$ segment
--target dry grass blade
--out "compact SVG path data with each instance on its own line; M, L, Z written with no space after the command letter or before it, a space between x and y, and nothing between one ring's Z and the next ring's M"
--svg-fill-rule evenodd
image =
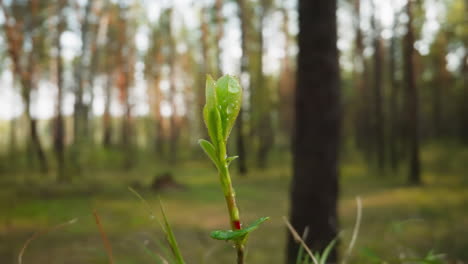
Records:
M105 232L102 225L101 224L99 216L96 211L97 210L93 210L93 214L95 218L96 223L98 227L101 237L107 253L109 261L110 264L114 264L113 259L112 248Z
M292 234L294 239L301 244L301 245L306 251L314 263L315 264L319 264L319 263L308 246L306 244L299 234L298 234L294 228L287 219L286 217L283 217L283 220L291 233Z
M346 264L348 259L350 256L356 242L360 227L362 216L362 202L360 196L356 197L357 213L355 225L353 231L352 238L349 245L345 255L343 259L342 264Z
M55 226L45 230L46 231L38 232L37 232L30 237L24 244L18 256L18 263L21 264L23 263L22 260L25 251L30 243L34 240L41 236L45 235L54 230L56 230L68 225L74 224L77 220L76 218L73 219L66 222Z

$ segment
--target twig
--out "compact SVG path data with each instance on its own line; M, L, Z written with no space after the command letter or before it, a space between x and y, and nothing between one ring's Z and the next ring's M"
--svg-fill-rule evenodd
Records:
M360 227L362 216L362 202L360 196L356 197L357 213L355 225L353 231L352 238L349 245L345 255L343 259L342 264L346 264L349 257L350 256L356 242Z
M311 258L314 263L315 264L319 264L319 263L309 248L298 233L297 232L287 219L287 218L283 216L283 220L291 233L293 236L294 240L300 243L301 245L306 251Z
M105 232L100 222L100 220L99 215L98 215L96 210L93 210L93 214L95 218L96 223L98 227L101 237L107 253L109 259L109 263L112 264L114 263L113 260L112 248Z
M41 232L39 231L33 234L24 244L18 256L18 263L21 264L23 263L22 260L24 254L26 249L31 242L37 238L41 236L45 235L54 230L56 230L65 226L73 224L77 221L77 217L73 219L66 222L47 229Z

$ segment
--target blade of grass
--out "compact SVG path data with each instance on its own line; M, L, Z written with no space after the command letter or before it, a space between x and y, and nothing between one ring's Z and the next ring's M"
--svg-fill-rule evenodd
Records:
M303 264L304 262L304 248L301 246L300 246L297 257L296 262L296 264ZM308 226L307 226L304 231L302 237L302 238L304 241L307 237L309 229Z
M328 257L331 251L335 245L337 241L337 237L330 242L324 250L322 254L321 255L320 260L320 264L326 264Z
M362 218L362 202L360 196L356 197L356 203L357 207L356 209L357 211L355 225L353 231L352 238L349 245L347 250L343 258L342 264L346 264L348 259L350 256L353 249L358 236L361 222Z
M170 225L165 212L164 207L161 201L162 200L159 200L162 216L163 214L164 228L165 226L164 231L165 231L168 242L169 243L172 250L173 254L176 259L177 264L185 264L185 262L181 253L179 247L172 229Z
M112 264L114 263L113 258L112 248L105 231L101 223L100 218L96 210L93 210L93 214L100 234L107 254L108 255L109 263Z
M24 244L18 256L18 263L21 264L23 263L22 260L25 251L30 243L37 238L47 234L50 232L75 223L77 222L77 218L75 218L73 219L63 223L47 229L41 232L40 231L33 234Z
M156 215L152 208L145 198L142 197L137 191L130 187L127 188L142 202L142 203L146 208L146 209L150 215L151 218L156 220L160 227L166 235L167 235L164 227L155 215ZM171 263L175 262L168 250L160 240L156 239L155 240L155 241L157 245L163 252L169 260L170 264Z

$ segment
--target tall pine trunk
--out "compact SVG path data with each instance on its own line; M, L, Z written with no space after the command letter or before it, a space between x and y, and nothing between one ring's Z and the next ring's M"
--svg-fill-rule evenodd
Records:
M383 171L385 167L385 155L386 151L385 149L384 126L383 103L382 92L383 94L382 75L383 62L382 55L383 55L381 39L380 34L380 28L377 22L376 16L376 12L374 0L371 1L373 8L374 14L371 22L373 30L374 38L373 37L374 54L373 58L374 62L373 68L374 68L374 112L374 118L373 122L374 128L374 136L377 158L377 165L380 171Z
M61 55L62 51L62 46L60 40L60 38L64 30L64 20L62 12L63 4L63 0L58 6L58 14L56 43L57 52L56 56L56 67L57 89L57 94L55 127L54 142L54 147L57 164L57 180L61 182L69 181L68 180L65 173L65 143L64 139L65 135L64 126L64 121L62 113L63 97L63 64Z
M389 68L388 68L390 83L390 88L389 109L390 117L389 124L390 122L389 137L389 143L390 165L394 173L397 169L399 160L398 155L400 128L400 117L398 109L399 85L395 72L397 68L396 65L396 56L397 40L395 36L396 32L396 23L398 22L394 22L393 29L393 35L390 41L389 56ZM397 17L395 14L395 21Z
M273 144L274 139L270 105L270 100L271 96L268 89L263 72L264 37L263 33L265 17L267 13L268 5L265 0L261 0L261 12L258 18L258 22L259 26L258 31L258 56L257 77L255 91L251 90L256 97L257 107L256 111L258 116L257 120L254 120L257 127L258 144L257 157L257 166L260 168L266 168L267 166L268 155Z
M338 228L337 206L338 192L338 162L340 121L341 117L337 39L336 0L300 0L298 9L299 13L298 60L296 95L296 127L294 135L293 168L294 172L291 189L291 207L290 218L293 226L299 234L303 233L305 228L309 226L309 233L305 241L313 252L321 251L336 237ZM288 244L287 263L291 264L295 263L299 247L290 234ZM328 260L333 263L337 261L337 254L334 248Z
M460 134L461 136L462 142L466 145L468 145L468 90L468 51L465 51L465 55L463 59L461 72L463 77L462 82L463 82L462 91L461 112Z
M415 56L414 51L414 33L413 28L412 1L409 0L406 6L406 10L408 18L407 27L407 32L405 36L404 52L405 68L406 96L406 104L408 116L406 128L407 128L407 134L409 142L409 169L408 182L411 184L421 184L419 147L420 143L419 132L420 127L419 120L419 95L415 80L414 59Z
M241 51L242 51L240 67L241 81L241 85L243 85L244 90L249 90L249 87L245 87L250 83L250 80L248 70L248 46L247 42L248 26L247 20L248 18L247 13L247 9L245 0L237 0L238 6L238 12L239 18L241 22ZM244 111L241 109L238 117L237 128L237 136L236 140L237 150L239 158L238 163L238 170L241 175L247 174L247 154L245 146L244 116L243 118Z

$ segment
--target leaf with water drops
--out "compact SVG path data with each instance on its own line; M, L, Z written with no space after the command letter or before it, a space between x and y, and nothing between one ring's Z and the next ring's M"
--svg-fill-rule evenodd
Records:
M242 96L242 90L238 81L236 77L228 75L226 75L217 80L216 85L216 95L218 103L218 108L221 119L222 127L222 133L224 141L227 141L230 133L241 108Z

